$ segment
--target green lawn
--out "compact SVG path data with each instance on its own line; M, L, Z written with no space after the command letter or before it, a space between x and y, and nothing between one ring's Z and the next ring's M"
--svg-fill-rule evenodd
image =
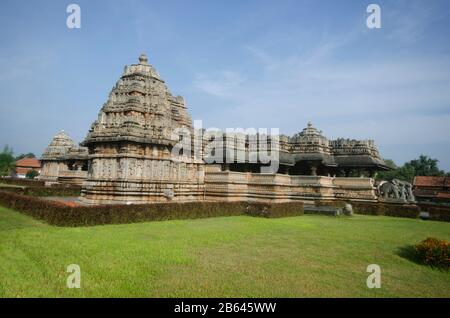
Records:
M404 256L402 250L430 235L450 240L450 223L383 217L361 216L347 217L307 216L276 219L253 218L245 216L101 226L81 228L61 228L50 226L11 210L0 207L0 297L107 297L131 296L142 297L374 297L450 297L450 274L418 264ZM367 289L366 284L366 266L373 263L381 265L381 289ZM66 288L66 266L73 263L81 266L81 289Z

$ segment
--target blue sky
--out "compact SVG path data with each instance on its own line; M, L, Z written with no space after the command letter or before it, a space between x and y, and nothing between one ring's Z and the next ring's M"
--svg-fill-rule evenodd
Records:
M126 64L135 63L139 54L144 51L174 94L184 96L193 119L202 119L205 127L280 128L281 132L291 135L301 130L309 120L331 139L340 137L375 140L383 157L394 159L398 165L417 157L422 153L439 159L441 168L450 171L450 14L450 1L419 1L308 0L278 1L173 0L155 1L2 1L0 6L0 145L9 144L16 153L33 152L40 156L54 134L63 129L77 142L82 141ZM366 8L372 2L381 6L382 28L369 30L366 25ZM66 24L66 6L76 2L81 8L81 29L67 29Z

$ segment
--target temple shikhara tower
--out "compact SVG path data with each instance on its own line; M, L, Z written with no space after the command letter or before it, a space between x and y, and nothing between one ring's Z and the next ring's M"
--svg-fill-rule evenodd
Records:
M42 156L41 161L42 168L40 178L50 182L76 184L81 185L87 176L88 164L88 153L86 148L76 145L72 139L62 130L54 136L48 147L47 147Z
M156 70L149 64L146 55L141 55L138 63L125 67L122 75L110 93L107 101L101 109L97 119L92 125L86 138L82 144L89 149L90 164L87 179L82 188L82 200L91 203L134 202L154 202L172 200L196 200L204 194L204 170L201 158L196 159L193 152L172 156L172 149L181 139L180 135L174 132L184 130L193 131L192 122L182 97L172 95Z
M267 201L272 202L328 200L354 200L376 202L378 197L373 177L377 171L390 169L383 161L373 140L338 139L329 141L312 123L291 137L283 135L269 136L264 133L222 134L212 137L194 128L182 97L172 95L157 71L149 64L146 55L140 55L138 63L126 67L92 125L84 141L78 147L63 131L56 135L42 157L43 167L42 179L50 182L82 184L80 201L91 204L205 201ZM386 200L393 199L388 197L390 188L397 187L399 193L407 193L408 186L397 183L383 185ZM275 162L275 170L267 170L268 163L262 155L270 147L271 165ZM214 152L209 152L211 143L215 143ZM219 159L210 161L212 157ZM179 149L181 143L184 149Z

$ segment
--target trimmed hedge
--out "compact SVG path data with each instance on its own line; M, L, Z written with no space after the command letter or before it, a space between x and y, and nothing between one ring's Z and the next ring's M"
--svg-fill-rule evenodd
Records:
M16 185L23 186L45 186L45 181L39 180L30 179L16 178L10 178L0 177L0 183Z
M426 203L419 203L420 209L425 212L429 212L429 218L430 220L443 221L450 222L450 206Z
M335 200L318 200L316 201L315 202L315 206L318 207L331 207L344 208L346 203L345 201Z
M87 226L105 224L114 224L177 219L186 219L225 216L248 215L266 217L283 217L303 214L303 203L291 203L267 204L240 202L201 202L179 203L160 203L128 205L112 205L78 206L38 198L0 190L0 203L4 206L24 213L53 225L62 226Z
M353 206L353 212L357 214L370 215L381 215L397 217L418 218L420 213L420 209L417 205L400 204L368 202L352 201L348 202ZM323 206L344 207L346 202L342 201L317 201L315 206Z
M351 202L354 212L358 214L373 215L382 215L396 217L414 218L418 218L420 214L420 209L417 205L403 204L384 203L358 202Z
M418 206L414 205L410 205L404 204L406 205L388 204L383 204L382 203L381 208L383 212L382 213L387 216L397 217L414 218L418 218L420 214L420 209Z
M299 216L304 214L304 209L303 202L296 202L274 203L268 203L253 202L247 203L246 210L246 214L251 216L272 218L285 217L295 216Z
M79 196L81 192L81 187L73 185L63 185L41 186L34 186L12 187L2 187L0 184L0 190L8 191L16 193L25 195L42 197L51 196Z

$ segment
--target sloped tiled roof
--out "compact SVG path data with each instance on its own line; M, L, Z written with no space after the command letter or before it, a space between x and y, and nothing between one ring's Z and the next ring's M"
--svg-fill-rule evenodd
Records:
M38 159L34 158L23 158L15 162L16 166L16 167L35 168L40 168L41 166L40 162Z
M416 176L414 179L414 186L423 187L444 187L446 177L436 176Z

